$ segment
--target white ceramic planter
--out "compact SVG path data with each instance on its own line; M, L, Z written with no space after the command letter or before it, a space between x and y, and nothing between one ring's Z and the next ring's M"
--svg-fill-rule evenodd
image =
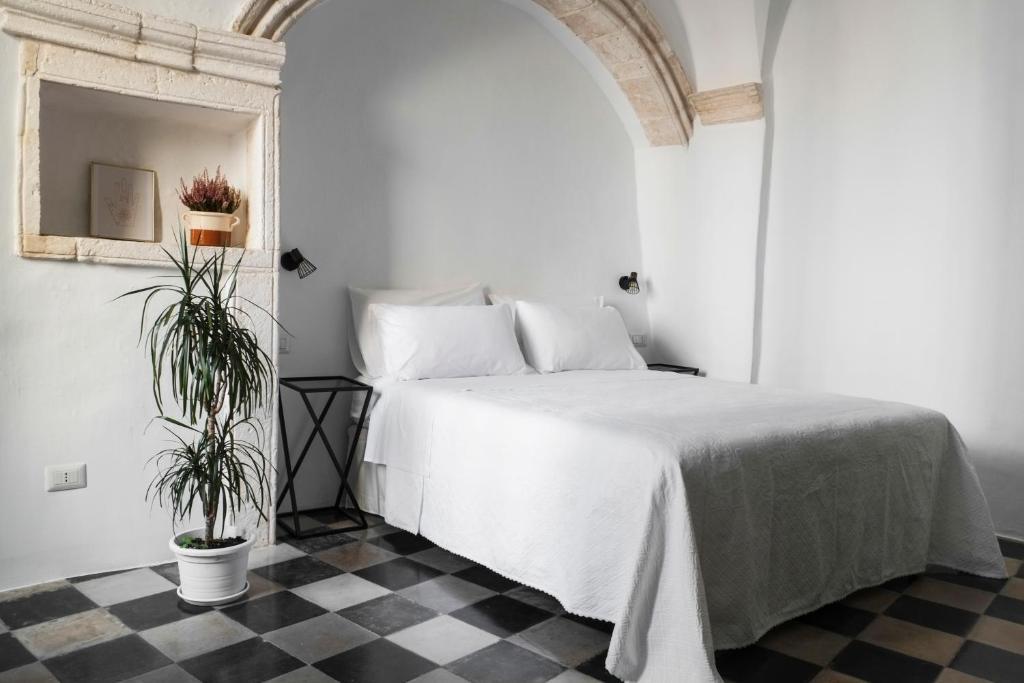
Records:
M179 597L190 604L201 605L215 605L233 601L245 594L249 587L247 579L248 557L254 542L253 536L229 527L225 530L225 536L250 536L244 543L226 548L209 550L182 549L177 542L182 536L202 537L206 531L202 529L190 530L177 535L168 542L177 559L180 577L180 585L177 592Z

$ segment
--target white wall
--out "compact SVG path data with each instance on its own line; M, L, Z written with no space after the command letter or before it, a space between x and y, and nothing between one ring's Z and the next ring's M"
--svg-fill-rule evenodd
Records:
M762 0L646 0L648 6L659 22L669 42L679 57L696 90L710 90L760 80L760 55L757 42L758 4Z
M637 150L637 178L643 250L654 342L651 357L700 367L710 377L746 382L750 378L753 329L754 284L761 173L761 148L764 131L763 121L697 129L689 149L667 148Z
M15 173L18 111L21 105L16 41L0 32L0 200L0 436L0 566L0 590L63 577L156 563L172 559L166 542L172 532L168 515L143 499L153 471L145 466L148 457L168 443L158 426L147 427L154 413L147 360L137 345L139 301L111 302L121 292L151 283L151 277L168 271L145 268L27 260L15 256ZM238 3L205 0L120 0L126 6L217 28L229 25ZM58 493L44 493L43 467L77 461L88 463L88 488Z
M287 35L289 56L283 73L282 118L282 247L300 247L320 269L305 281L285 273L279 290L283 324L294 334L292 354L282 356L282 374L351 373L346 334L350 316L345 286L434 287L478 281L495 289L525 295L603 295L622 311L631 332L649 331L644 295L629 297L616 287L618 276L631 270L644 272L639 243L633 144L617 113L581 63L531 15L498 0L349 0L324 3L305 15ZM310 468L304 493L317 503L329 502L330 486L317 488L316 475L330 472Z
M6 94L0 107L0 178L0 214L6 234L0 235L0 518L0 590L56 578L170 560L167 542L172 530L167 516L142 498L152 472L145 469L146 458L167 444L158 426L145 430L154 413L146 358L137 345L139 302L111 302L119 293L148 284L158 270L22 259L14 255L15 202L14 186L19 97L16 42L0 33L0 91ZM88 463L88 488L58 493L44 493L44 466L79 461Z
M762 382L900 400L940 409L960 428L973 454L1000 532L1024 538L1024 363L1020 350L1024 344L1024 204L1019 173L1024 166L1024 94L1019 87L1024 71L1024 5L1015 2L942 0L833 0L793 0L784 26L774 69L775 135L767 236Z

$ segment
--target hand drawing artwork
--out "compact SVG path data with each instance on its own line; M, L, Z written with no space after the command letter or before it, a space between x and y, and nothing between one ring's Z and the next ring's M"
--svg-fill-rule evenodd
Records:
M134 190L132 183L125 178L115 183L115 187L119 190L116 201L112 196L105 197L105 202L109 211L111 220L119 227L123 229L129 227L135 222L139 200L139 196Z
M91 167L91 212L90 235L96 237L142 241L155 241L155 172L146 170L93 163Z

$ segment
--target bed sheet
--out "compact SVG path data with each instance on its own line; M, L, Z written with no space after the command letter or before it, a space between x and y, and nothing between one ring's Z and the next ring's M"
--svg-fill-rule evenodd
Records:
M712 651L750 644L773 626L866 587L937 564L986 576L1003 576L1005 571L984 497L957 432L941 413L907 405L832 395L801 393L651 371L580 372L533 376L432 380L391 385L377 403L367 437L366 461L386 466L384 512L388 523L426 536L438 545L556 597L569 612L615 623L605 666L625 681L718 681Z

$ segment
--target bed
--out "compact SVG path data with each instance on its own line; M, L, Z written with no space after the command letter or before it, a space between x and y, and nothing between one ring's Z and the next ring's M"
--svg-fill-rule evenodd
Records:
M891 578L921 572L929 563L993 578L1006 575L982 492L958 434L942 414L913 406L832 395L814 395L646 370L618 370L427 380L387 384L373 410L367 431L364 471L372 468L378 509L390 524L424 536L511 579L555 596L569 612L615 623L605 666L625 681L718 681L712 651L748 645L779 623Z

